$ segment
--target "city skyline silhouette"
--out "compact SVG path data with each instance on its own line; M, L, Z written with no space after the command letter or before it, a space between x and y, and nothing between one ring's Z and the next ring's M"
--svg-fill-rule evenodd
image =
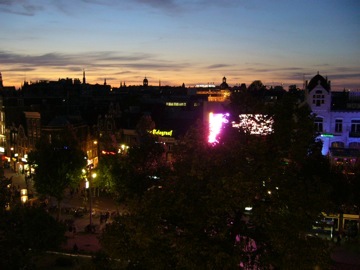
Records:
M87 82L91 84L101 84L106 80L107 84L118 87L122 81L129 85L139 85L145 76L151 85L179 86L183 84L190 86L209 83L220 84L223 76L227 77L230 86L244 83L248 85L257 79L270 86L283 85L285 89L294 84L301 88L304 80L310 80L318 71L331 79L333 90L360 90L360 20L357 13L360 8L360 2L351 0L341 1L263 1L190 1L176 0L162 1L154 0L116 1L112 0L98 1L60 1L52 2L37 0L0 2L1 43L0 54L0 69L5 85L19 88L24 81L55 80L59 78L82 78L82 71L86 70Z

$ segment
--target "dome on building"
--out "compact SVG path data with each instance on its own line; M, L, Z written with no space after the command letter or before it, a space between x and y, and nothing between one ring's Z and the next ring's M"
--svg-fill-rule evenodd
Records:
M329 91L331 87L330 86L330 81L329 81L318 73L318 74L313 77L307 85L307 88L309 92L313 90L316 86L321 85L325 90Z
M220 86L221 89L227 89L229 87L226 81L226 77L223 77L223 81Z
M145 77L143 81L143 86L148 86L148 79Z

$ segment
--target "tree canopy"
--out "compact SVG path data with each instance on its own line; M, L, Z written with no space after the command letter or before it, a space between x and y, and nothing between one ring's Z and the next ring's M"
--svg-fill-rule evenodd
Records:
M266 136L249 134L243 130L236 129L229 125L224 128L220 142L215 145L208 144L206 140L207 129L200 124L189 131L174 151L174 163L170 174L161 175L157 187L149 189L144 189L139 200L133 205L129 214L121 217L106 229L101 240L106 251L113 257L130 262L129 266L139 269L233 269L237 266L284 269L312 269L317 265L325 267L330 259L325 241L307 236L311 225L323 208L328 197L327 180L329 176L329 165L326 159L321 156L321 148L315 140L313 121L308 109L297 104L295 99L289 98L271 108L263 106L261 113L271 113L275 120L274 133ZM136 163L131 172L140 167L135 161L130 159L127 168ZM150 175L151 170L143 165L144 175ZM128 181L139 181L131 175L128 175ZM148 152L144 152L136 157L146 156ZM242 104L231 104L234 109ZM247 206L253 210L246 211Z
M36 150L29 153L29 163L35 170L35 174L33 175L34 185L37 192L42 195L52 196L57 199L59 208L60 211L60 204L64 197L66 188L71 187L76 187L79 183L81 179L82 171L87 164L86 155L75 143L69 140L55 139L51 142L43 142L37 146Z
M154 124L150 117L146 116L141 118L137 126L138 143L127 149L126 154L122 154L116 159L111 161L116 163L107 167L111 169L111 173L113 176L113 189L115 192L120 203L125 202L129 203L129 200L136 199L142 196L144 192L160 183L160 178L164 178L169 168L164 157L165 150L163 144L158 142L157 137L150 133L148 131L154 128Z
M9 211L1 213L0 224L0 269L30 269L32 255L51 249L57 249L64 240L65 226L59 223L50 215L41 208L19 205L21 206L15 206Z

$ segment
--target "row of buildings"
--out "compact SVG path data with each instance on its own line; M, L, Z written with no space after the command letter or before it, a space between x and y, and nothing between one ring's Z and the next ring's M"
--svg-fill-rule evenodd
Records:
M177 87L159 86L149 86L147 78L144 78L142 85L134 86L126 86L124 82L117 88L107 85L105 80L104 85L86 83L85 71L82 82L78 79L60 79L56 81L41 81L34 83L25 82L20 89L4 86L0 72L0 152L3 162L11 165L15 171L27 170L27 156L39 139L49 140L66 132L72 132L79 140L83 151L87 153L89 164L97 166L99 153L105 154L125 151L126 147L137 142L139 125L145 117L153 124L146 126L166 146L167 160L171 162L171 150L178 138L182 135L197 121L207 121L209 112L223 112L223 104L228 103L232 92L248 90L252 87L263 87L262 98L266 101L276 102L286 91L280 87L265 89L259 80L248 87L244 84L230 88L224 77L219 85L205 85L189 88L184 85ZM293 86L289 91L297 91L302 102L307 102L316 117L315 125L323 144L323 154L329 156L336 164L355 164L359 155L360 143L360 93L347 91L337 92L331 91L331 81L317 73L310 81L306 82L305 89L300 90Z

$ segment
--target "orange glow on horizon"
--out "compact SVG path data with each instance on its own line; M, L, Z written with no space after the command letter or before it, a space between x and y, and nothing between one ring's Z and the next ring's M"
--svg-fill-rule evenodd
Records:
M112 87L119 87L120 84L128 86L142 86L145 75L149 81L149 86L180 86L184 83L186 87L194 87L199 84L205 84L212 83L217 86L221 84L223 75L216 72L216 74L198 74L187 71L182 73L177 73L175 78L171 71L167 72L142 71L138 73L134 71L130 74L118 75L117 71L107 70L96 71L86 70L86 83L94 85L98 84L102 85L106 79L106 84ZM79 79L81 83L83 80L83 71L82 69L77 72L72 72L57 70L47 70L38 68L38 70L26 73L17 71L9 72L0 70L2 77L4 86L15 86L16 89L20 89L24 82L33 83L40 81L56 81L68 78L73 79ZM248 87L254 80L261 80L264 85L269 86L277 86L282 84L285 90L288 90L289 85L295 85L301 89L304 83L301 77L297 80L292 79L286 80L282 79L278 83L274 80L271 74L266 74L266 76L261 74L257 77L250 75L240 77L235 74L235 76L227 75L227 83L231 87L245 83ZM335 81L328 74L328 78L332 81L332 90L336 91L340 91L347 87L343 85L358 85L359 83L355 80L344 79ZM307 76L306 79L309 80L317 74L315 72L312 76ZM353 88L352 90L357 90Z

